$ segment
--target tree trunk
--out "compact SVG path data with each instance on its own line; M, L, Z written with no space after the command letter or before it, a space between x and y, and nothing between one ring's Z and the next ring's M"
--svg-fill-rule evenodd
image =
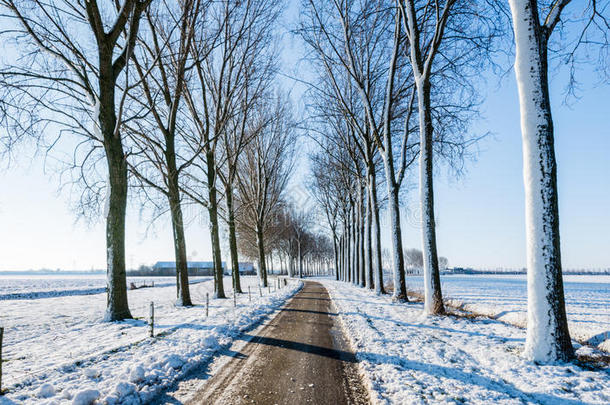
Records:
M259 284L263 287L267 287L268 283L265 252L264 239L263 231L261 227L257 225L256 233L257 237L257 242L259 261Z
M224 291L223 278L222 257L221 253L219 235L218 210L216 184L216 171L214 154L211 150L206 153L208 192L208 205L209 221L214 267L214 298L227 298Z
M343 281L348 282L350 281L349 257L349 223L346 228L344 233L343 250L344 259L343 262L344 264Z
M345 262L345 258L343 254L343 237L344 233L343 232L339 238L339 280L343 281L343 266Z
M336 228L333 228L332 232L333 234L332 239L333 237L333 247L335 272L335 280L339 281L339 261L338 242L336 232Z
M360 224L360 220L362 211L359 206L363 203L360 200L360 190L358 190L358 198L354 207L354 284L360 285Z
M389 208L391 232L392 248L394 287L393 300L407 302L408 300L406 288L404 269L404 260L402 248L402 240L400 218L398 188L391 180L388 173L387 179L388 187Z
M360 286L364 288L366 285L366 276L365 253L365 217L364 198L365 188L361 187L359 191L360 206L359 213L360 220L359 227L359 245L360 247L359 252L360 260L359 258L360 265L359 269L360 273Z
M528 314L527 331L524 355L530 359L544 362L569 360L575 356L569 334L565 306L562 275L560 244L556 162L554 148L554 134L548 85L547 28L540 25L537 2L533 0L510 0L516 44L516 56L515 69L520 99L520 103L526 209L526 221L528 300Z
M366 284L367 288L371 289L375 289L374 276L373 260L372 241L372 211L370 193L370 184L367 189L366 221L366 250L365 254L366 266Z
M347 259L346 257L347 269L347 282L352 282L353 278L352 277L353 273L352 269L353 269L351 242L352 244L352 229L353 219L351 210L349 216L350 216L347 228L346 247Z
M128 186L127 175L127 165L120 134L115 134L117 119L115 111L114 92L115 82L102 74L100 78L100 100L98 121L103 135L105 151L109 175L109 185L107 205L106 240L107 272L107 306L104 318L105 321L118 321L132 318L128 305L125 262L125 222Z
M177 300L176 304L179 306L192 306L189 287L188 271L185 236L184 234L183 217L181 207L178 180L178 174L175 165L175 154L168 155L167 159L168 163L168 197L171 215L174 244L176 266L177 286Z
M374 271L375 277L375 290L378 295L385 294L382 257L381 234L379 208L376 185L376 176L374 168L370 168L369 174L370 196L373 220L375 248L374 254L375 258L374 265L375 267Z
M301 242L300 237L299 235L298 248L298 256L299 274L299 278L303 278L303 259L301 251Z
M418 98L420 137L420 207L422 222L422 242L424 277L424 312L428 314L441 314L445 312L443 303L438 262L435 227L433 180L433 130L430 95L431 87L429 80L421 77L416 83Z
M230 255L231 259L233 289L238 293L242 293L239 271L239 260L237 244L233 198L232 182L228 182L225 191L226 198L228 226Z

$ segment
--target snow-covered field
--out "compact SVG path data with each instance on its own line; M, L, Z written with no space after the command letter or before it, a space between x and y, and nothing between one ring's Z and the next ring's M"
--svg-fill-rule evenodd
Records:
M419 303L400 304L392 302L390 296L377 296L372 292L340 282L321 280L328 289L347 335L356 351L373 399L383 404L458 403L481 404L610 404L610 373L607 369L594 371L582 368L574 364L552 365L537 365L519 356L525 342L525 329L487 318L471 319L451 317L422 317L423 304ZM584 347L578 350L591 350Z
M155 279L155 288L144 288L128 292L130 307L135 320L115 323L101 323L106 303L106 293L84 295L68 293L57 297L26 299L20 298L0 299L0 325L5 327L4 340L3 386L9 393L0 399L0 404L26 403L39 404L88 404L86 398L99 398L101 403L141 404L145 402L194 367L210 359L219 348L230 343L241 331L255 324L278 307L300 288L300 283L292 281L282 289L263 290L261 298L255 277L242 277L242 289L247 292L249 285L252 291L250 303L247 293L237 297L237 307L233 308L233 299L217 300L210 298L209 317L205 315L205 293L212 295L213 285L211 279L200 280L191 286L191 293L195 306L191 308L178 308L174 306L175 288L172 277ZM103 278L99 280L72 280L65 283L57 280L34 280L27 288L31 291L62 291L83 290L99 288L105 284ZM155 338L149 338L147 321L151 302L155 303ZM23 288L3 287L0 292L24 293ZM230 277L225 277L225 291L230 292ZM138 284L145 281L138 277ZM148 285L152 279L146 279Z
M83 295L96 294L104 292L106 287L106 276L102 274L96 274L94 275L71 275L67 277L59 275L24 276L0 275L0 300L15 299L47 298L52 297L70 295ZM132 282L137 286L144 284L149 285L153 284L158 287L175 285L175 281L173 277L127 277L127 283L128 287ZM190 282L194 284L202 281L209 280L211 277L191 277Z
M461 306L464 310L493 317L502 321L525 327L527 315L527 288L525 275L442 275L441 279L444 298L451 300L454 305ZM566 275L564 281L568 321L571 335L575 339L592 345L610 353L610 275ZM423 277L409 276L406 281L408 289L423 292Z

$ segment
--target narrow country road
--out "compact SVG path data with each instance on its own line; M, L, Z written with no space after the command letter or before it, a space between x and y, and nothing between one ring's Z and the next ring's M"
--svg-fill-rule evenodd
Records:
M307 404L369 404L368 396L359 376L355 356L350 350L331 310L331 300L325 288L318 282L305 282L305 287L292 298L273 320L253 336L245 335L241 339L250 339L249 343L212 377L191 398L186 404Z

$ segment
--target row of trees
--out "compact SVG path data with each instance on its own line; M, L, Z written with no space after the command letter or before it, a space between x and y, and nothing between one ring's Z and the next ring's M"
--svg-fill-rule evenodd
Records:
M129 192L154 218L170 213L176 262L177 305L192 306L188 283L184 205L199 206L207 212L215 271L215 297L225 298L221 260L221 227L227 231L233 274L233 290L241 292L238 268L238 239L255 241L256 254L242 248L241 253L258 260L261 284L267 285L266 267L267 235L283 203L283 195L293 166L296 132L290 104L277 85L277 21L282 9L279 0L211 1L204 0L42 1L0 0L0 26L4 53L0 69L0 119L4 149L8 154L20 140L34 139L43 150L68 151L63 173L79 192L79 211L90 216L105 210L108 293L106 320L113 321L132 317L128 307L125 265L125 220Z
M507 38L513 39L516 50L515 70L520 98L526 204L528 288L528 329L525 350L526 357L542 361L566 360L574 356L567 325L562 278L557 191L557 174L548 83L548 53L551 48L571 66L571 85L581 56L579 49L599 46L602 71L607 74L608 20L609 2L591 1L574 6L574 15L563 17L570 0L539 1L521 0L478 2L455 0L330 0L306 0L298 31L309 49L308 57L318 75L310 84L308 96L313 136L318 148L311 154L312 186L332 236L337 278L384 293L379 211L387 206L392 250L393 299L407 302L400 204L402 193L406 193L412 184L418 183L425 314L444 314L436 239L433 180L436 164L444 162L459 170L469 145L478 138L470 135L468 127L482 101L475 86L485 69L497 63L496 51L502 51ZM564 23L577 21L583 25L576 33L564 29ZM553 42L550 35L562 28L564 37ZM513 36L504 31L509 18L513 21Z

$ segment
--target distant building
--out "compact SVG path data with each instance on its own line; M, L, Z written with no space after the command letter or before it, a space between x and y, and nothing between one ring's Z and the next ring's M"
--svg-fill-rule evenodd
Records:
M152 268L143 266L138 270L128 272L130 276L171 276L176 274L176 263L172 261L159 261L152 266ZM187 265L189 276L213 276L213 262L192 261L187 263ZM255 274L255 269L252 262L239 262L240 274ZM224 274L230 274L225 262L220 263Z
M238 263L239 267L239 273L242 274L248 275L252 275L256 274L256 270L253 263L251 262L240 262Z

